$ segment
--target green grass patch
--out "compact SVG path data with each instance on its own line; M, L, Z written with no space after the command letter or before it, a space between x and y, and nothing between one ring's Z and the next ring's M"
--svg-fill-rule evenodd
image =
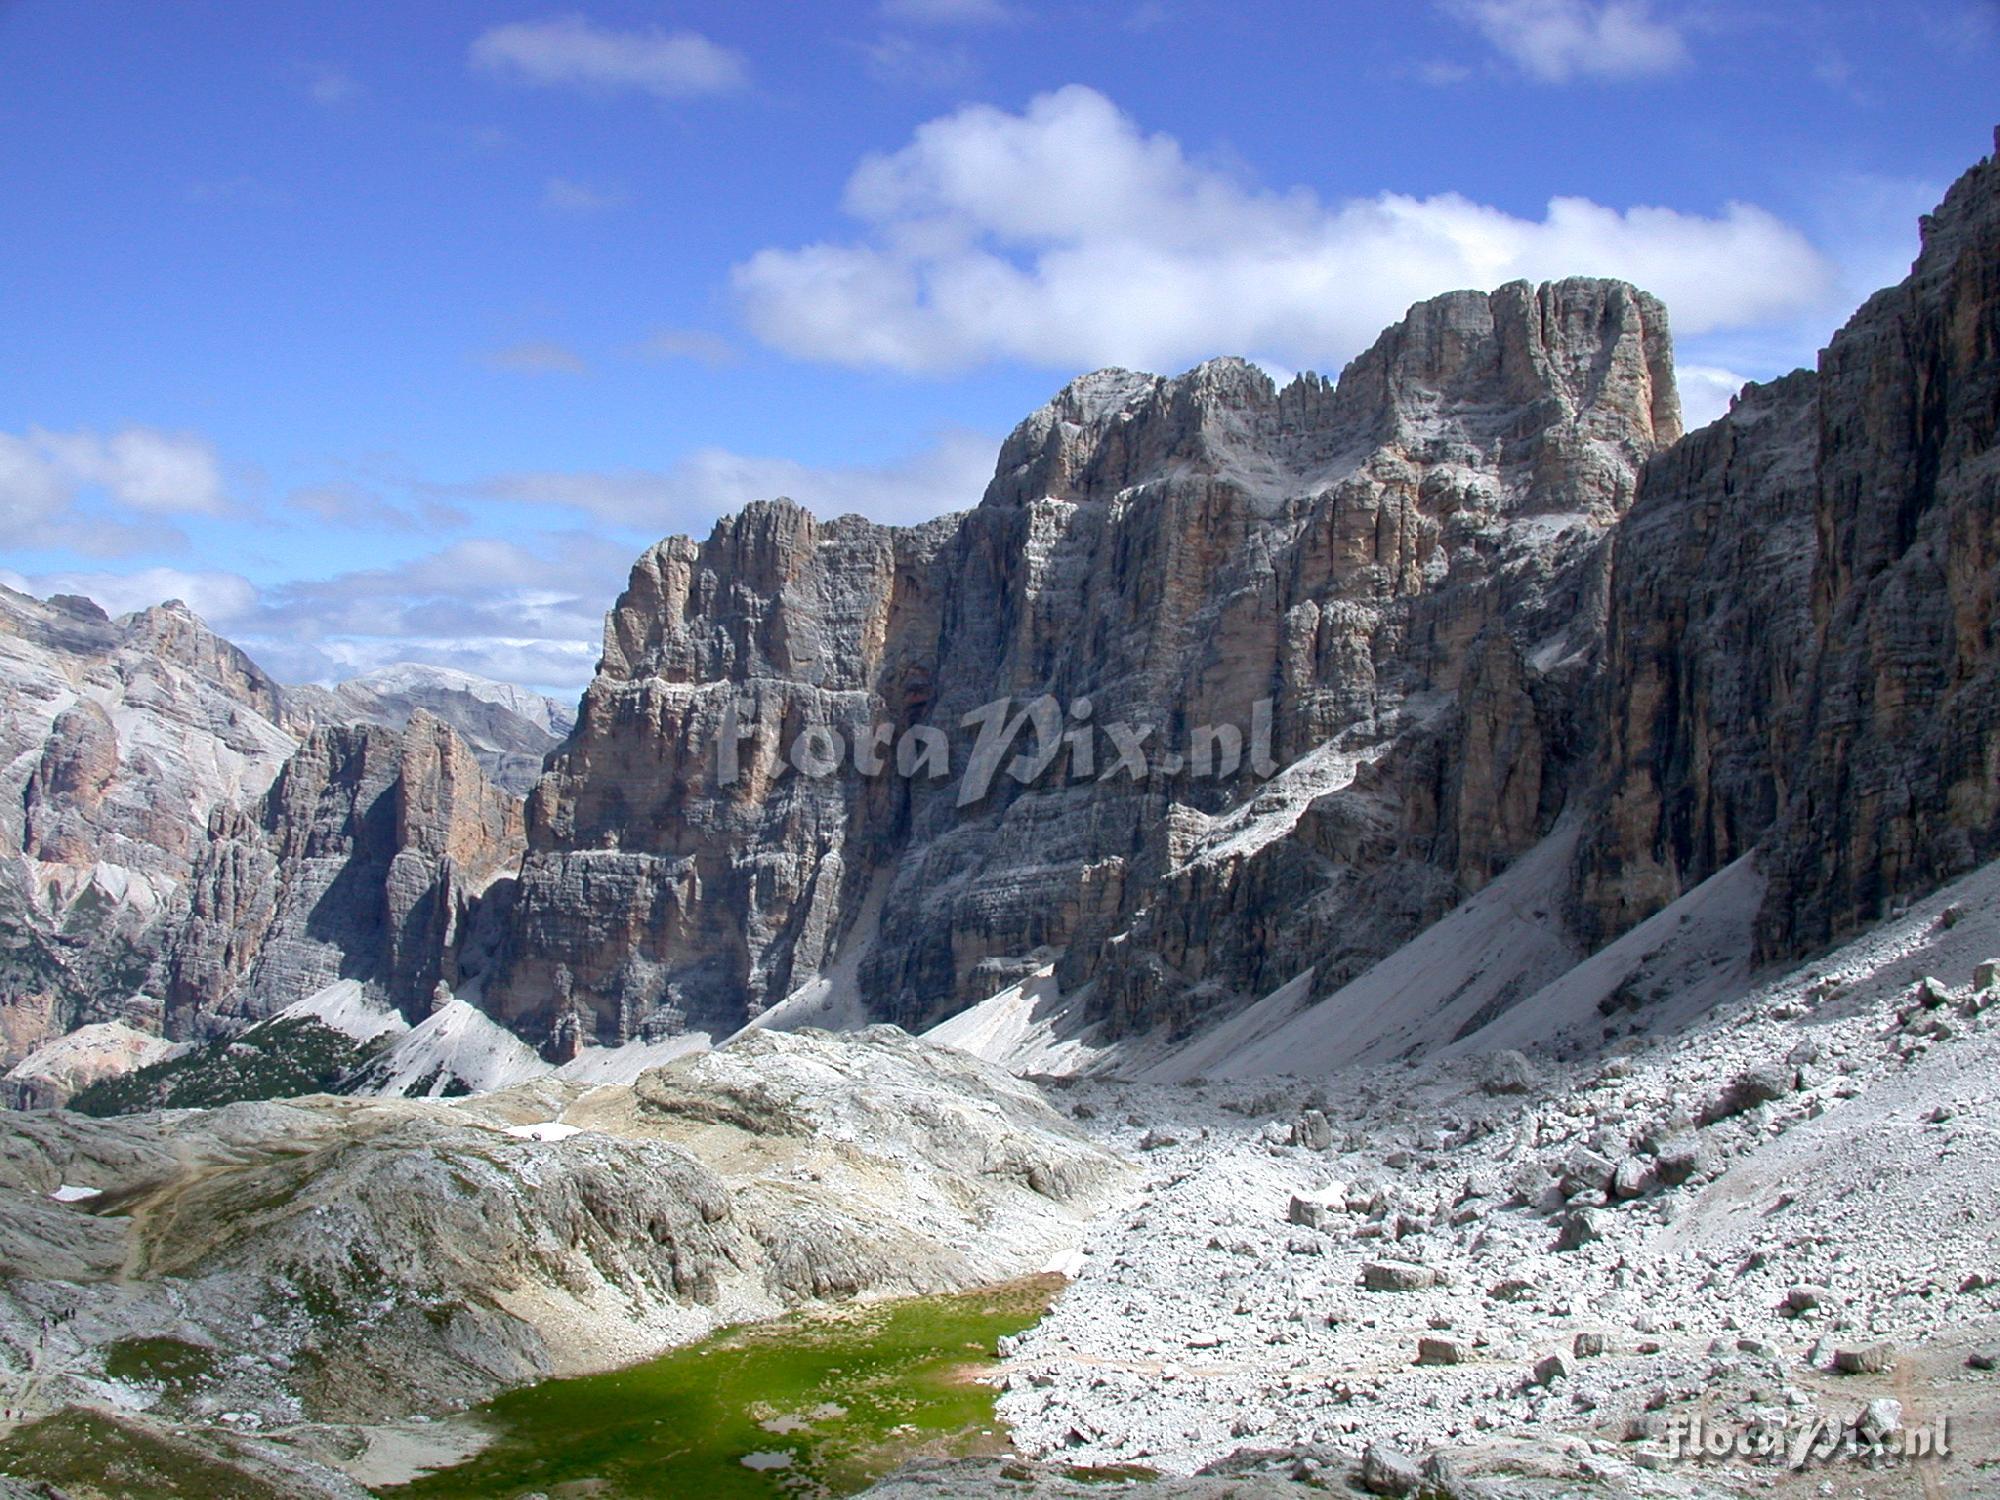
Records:
M105 1347L104 1368L107 1376L116 1380L157 1385L172 1390L186 1388L204 1380L214 1371L215 1357L212 1350L170 1337L121 1339Z
M587 1493L599 1499L654 1496L751 1497L852 1494L914 1456L998 1452L1006 1445L994 1413L995 1391L972 1376L996 1363L995 1340L1031 1326L1044 1314L1061 1282L1042 1277L967 1293L850 1306L731 1329L648 1363L603 1375L546 1382L496 1398L475 1413L499 1438L469 1462L381 1493L411 1500L452 1497L498 1500L535 1493ZM758 1454L766 1469L744 1464Z
M297 1492L277 1488L223 1459L189 1444L97 1412L72 1407L17 1429L0 1442L0 1473L19 1479L42 1481L79 1500L178 1500L182 1497L228 1497L232 1500L284 1500Z

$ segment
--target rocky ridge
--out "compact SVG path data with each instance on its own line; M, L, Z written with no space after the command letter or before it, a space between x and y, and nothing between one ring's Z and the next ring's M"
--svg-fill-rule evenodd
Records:
M1993 389L2000 170L1981 162L1930 217L1913 277L1860 309L1814 372L1750 389L1709 429L1680 434L1664 309L1633 287L1580 279L1426 301L1331 383L1305 375L1281 389L1242 361L1216 360L1172 380L1112 370L1078 379L1009 436L980 506L906 529L768 503L647 551L607 622L602 665L520 815L439 720L315 727L278 774L284 694L176 608L112 623L77 603L11 605L34 708L12 763L23 793L6 1017L14 1048L84 1020L118 1019L180 1039L236 1029L345 978L363 981L411 1020L465 1003L556 1065L607 1048L817 1020L928 1025L1031 987L1097 1046L1145 1058L1270 1006L1354 1005L1387 959L1515 870L1565 860L1533 899L1532 963L1437 1000L1454 1024L1420 1045L1450 1045L1492 1024L1575 961L1751 859L1763 912L1739 958L1771 960L1842 935L1994 853ZM135 682L177 662L208 718L262 746L249 780L202 775L166 831L105 690L79 695L54 684L123 649ZM1053 714L978 772L975 725L994 703ZM885 754L884 774L805 774L793 761L810 745ZM1222 748L1253 768L1210 777L1198 758ZM423 686L393 673L369 690L379 704ZM138 886L95 856L130 845ZM478 698L534 727L526 698ZM181 764L228 764L199 736Z
M641 1359L721 1325L819 1300L961 1289L1040 1271L1123 1186L1129 1169L1050 1109L1031 1086L955 1052L881 1028L849 1036L761 1034L647 1074L637 1084L593 1088L546 1080L464 1101L302 1099L99 1121L60 1111L0 1119L0 1383L10 1408L34 1415L78 1403L136 1421L277 1436L304 1469L367 1448L365 1423L450 1412L509 1385Z
M472 752L490 781L511 794L524 796L541 774L544 758L572 729L575 715L568 705L535 693L449 669L406 663L370 672L327 688L313 683L284 688L284 721L301 736L320 726L368 724L401 731L419 711L447 723Z
M552 743L567 721L548 701L461 675L416 668L386 672L336 690L283 688L176 601L113 620L89 600L65 595L45 602L0 589L0 851L0 1046L0 1063L26 1071L6 1085L15 1102L56 1103L107 1060L142 1061L140 1048L97 1049L82 1074L55 1058L27 1068L29 1051L81 1027L115 1027L181 1042L269 1014L336 979L359 975L420 1018L440 980L455 976L464 920L484 883L520 851L520 803L485 779L481 755L424 701L467 724L481 745L500 735L513 767Z
M1553 838L1573 851L1547 893L1553 945L1582 957L1753 853L1766 885L1745 961L1800 956L1991 857L2000 836L1995 780L1993 349L2000 344L2000 167L1975 165L1929 219L1912 278L1861 308L1813 371L1747 389L1716 425L1681 436L1664 311L1629 286L1576 280L1421 303L1331 384L1305 376L1281 390L1242 362L1214 361L1173 380L1108 370L1076 381L1008 438L979 507L904 531L768 503L724 520L704 543L672 538L643 556L607 625L603 664L572 736L531 798L522 882L486 996L495 1014L527 1035L616 1045L650 1024L724 1031L763 1014L868 1014L923 1028L1047 973L1072 1025L1105 1040L1190 1036L1293 984L1329 998ZM1004 772L965 798L969 716L999 697L1019 707L1043 695L1070 741L1025 785ZM951 740L953 776L805 775L784 756L801 744L853 748L879 724L884 749L931 725ZM1269 777L1205 778L1163 757L1204 725L1252 726L1269 703ZM1075 735L1105 725L1151 726L1146 775L1076 774ZM742 774L724 785L715 747L740 729ZM1523 984L1464 1018L1475 1030L1533 991Z
M604 659L572 735L529 801L529 853L489 1005L532 1036L564 1028L615 1043L660 1010L710 1030L742 1025L849 956L870 1013L923 1025L1019 979L1042 952L1060 953L1065 987L1094 986L1095 1010L1121 1029L1177 1024L1316 961L1329 974L1377 959L1541 837L1560 807L1562 746L1603 614L1605 537L1631 499L1643 460L1680 436L1664 311L1651 297L1616 283L1575 280L1422 303L1334 384L1304 376L1282 390L1242 361L1215 361L1174 380L1107 371L1074 383L1009 437L980 507L903 531L847 517L823 524L787 502L749 507L700 544L673 538L643 556L607 625ZM1216 724L1251 735L1268 709L1270 751L1284 769L1269 788L1177 770L1086 782L1064 766L1032 786L1003 775L970 807L926 777L800 776L776 752L812 732L854 745L882 724L891 742L922 724L943 729L964 765L964 717L996 698L1044 695L1099 724L1152 725L1164 745ZM771 730L736 782L722 785L714 750L731 714Z

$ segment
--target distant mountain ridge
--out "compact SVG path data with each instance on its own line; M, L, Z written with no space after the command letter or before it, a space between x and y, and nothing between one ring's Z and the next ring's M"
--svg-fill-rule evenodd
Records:
M543 757L571 732L575 717L573 708L542 695L452 669L413 663L398 663L328 687L312 684L287 687L283 691L285 721L303 733L321 724L376 724L400 730L420 708L450 725L473 752L496 785L523 795L541 774Z
M1171 380L1120 370L1082 376L1015 428L978 506L903 528L768 501L642 554L608 618L601 662L573 723L547 701L424 668L395 669L334 689L281 689L176 605L111 622L86 602L0 598L8 834L22 851L0 884L0 1037L9 1057L85 1021L117 1021L182 1042L230 1032L350 979L425 1034L413 1058L520 1043L554 1066L601 1049L756 1026L881 1019L918 1031L967 1014L966 1036L1035 1035L1026 1054L1175 1070L1205 1036L1215 1071L1283 1065L1291 1035L1367 1057L1471 1046L1544 991L1570 1045L1611 1039L1635 1008L1677 1002L1648 963L1723 976L1837 941L2000 854L2000 164L1982 160L1928 217L1912 276L1860 308L1812 371L1746 389L1716 424L1682 434L1665 308L1638 288L1585 277L1420 302L1333 382L1306 374L1281 388L1243 360L1213 360ZM963 756L981 712L1045 699L1077 726L1152 735L1141 775L1053 760L1041 775L994 774L970 799L920 774L812 774L745 737L741 774L725 774L717 745L742 725L769 725L775 746L892 744L925 729ZM1163 753L1214 727L1264 728L1271 773L1214 777ZM1453 929L1511 945L1506 973L1449 950Z
M522 785L567 728L567 711L541 696L446 669L400 666L336 688L285 688L176 600L115 619L87 598L59 595L45 602L0 587L0 1072L20 1061L36 1043L89 1024L113 1025L187 1041L220 1016L219 997L189 980L200 952L234 983L259 956L291 977L272 989L273 1009L298 985L358 969L370 976L417 937L387 942L387 912L408 913L434 896L436 879L488 871L452 818L476 807L503 846L509 813L518 829L518 800L487 786L483 765ZM341 824L279 850L266 847L259 810L273 794L296 809L309 765L324 766L358 798ZM382 846L382 931L368 935L370 905L355 907L348 935L323 942L308 932L338 929L333 910L308 901L310 866L347 890L360 874L352 856L373 838ZM25 1094L45 1100L79 1070L67 1061L23 1074ZM369 811L390 788L404 796L400 816ZM303 944L281 960L274 943L289 923ZM444 831L432 856L393 857L426 845L432 823ZM216 870L232 860L233 883ZM406 983L423 983L417 961Z

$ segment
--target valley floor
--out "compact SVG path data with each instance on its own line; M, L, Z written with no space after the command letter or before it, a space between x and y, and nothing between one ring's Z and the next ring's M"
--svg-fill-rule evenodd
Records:
M1143 1187L1091 1228L1070 1287L1049 1316L1011 1349L1000 1410L1026 1454L1072 1465L1138 1465L1187 1475L1246 1447L1291 1453L1281 1466L1345 1477L1371 1443L1473 1475L1546 1475L1564 1493L1959 1496L2000 1492L2000 1179L2000 989L1974 987L1974 968L2000 952L2000 870L1987 869L1814 964L1765 982L1683 1029L1623 1038L1604 1059L1557 1064L1505 1056L1357 1067L1313 1082L1274 1079L1169 1085L1070 1079L1051 1093L1088 1130L1147 1164ZM1840 1453L1801 1464L1675 1459L1671 1437L1697 1417L1712 1431L1766 1427L1810 1446L1898 1422L1904 1434L1944 1422L1950 1456L1917 1462Z

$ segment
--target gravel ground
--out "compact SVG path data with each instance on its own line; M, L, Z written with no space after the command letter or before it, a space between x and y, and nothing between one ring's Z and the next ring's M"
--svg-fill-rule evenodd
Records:
M1088 1129L1147 1165L1142 1187L1092 1227L1071 1286L1048 1318L1007 1350L1001 1411L1026 1456L1074 1465L1134 1465L1189 1476L1245 1448L1315 1453L1326 1477L1346 1476L1373 1443L1380 1484L1398 1484L1387 1452L1450 1463L1461 1476L1535 1475L1602 1494L2000 1495L1999 1376L1968 1364L2000 1350L2000 982L1974 983L1978 965L2000 954L2000 872L1987 870L1815 963L1773 978L1675 1034L1622 1036L1603 1057L1567 1062L1510 1055L1367 1068L1315 1079L1172 1085L1066 1080L1051 1095ZM1894 1424L1885 1449L1944 1418L1949 1457L1698 1462L1672 1456L1673 1428L1699 1415L1710 1427L1766 1425L1823 1444Z

